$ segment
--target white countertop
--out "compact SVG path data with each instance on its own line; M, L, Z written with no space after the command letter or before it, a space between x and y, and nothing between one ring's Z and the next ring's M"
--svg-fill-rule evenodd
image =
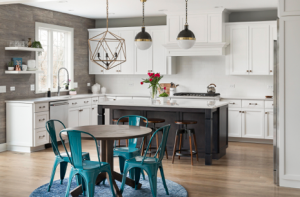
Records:
M184 100L176 100L176 103L172 103L160 104L160 102L157 102L157 104L153 104L152 105L151 100L147 100L141 99L142 100L137 99L131 100L126 100L106 101L98 104L101 105L105 105L122 106L126 106L145 107L155 107L180 108L184 108L203 109L211 109L218 108L223 106L228 105L228 102L223 102L215 101L217 102L213 105L209 105L208 106L207 101L201 100L188 100L190 101Z
M4 102L11 103L33 103L48 102L64 100L69 100L86 98L95 97L105 97L103 96L112 97L150 97L149 95L135 94L81 94L77 95L69 95L61 96L49 97L33 98L25 99L11 100L7 100ZM221 97L221 99L225 99L232 100L236 99L247 100L264 100L271 101L274 99L268 99L264 97L238 97L233 96L231 97ZM169 98L173 99L177 99L178 101L182 99L187 99L196 100L196 99L200 100L205 99L205 100L216 99L215 97L203 97L183 96L174 96Z

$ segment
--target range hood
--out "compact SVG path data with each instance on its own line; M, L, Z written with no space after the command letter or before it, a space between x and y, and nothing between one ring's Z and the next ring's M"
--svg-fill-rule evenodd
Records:
M194 46L190 49L183 49L179 47L177 43L170 43L163 45L167 50L168 52L168 56L221 56L225 55L225 49L229 44L224 42L216 43L210 43L196 42Z
M176 39L178 34L184 27L186 18L185 13L171 12L166 12L167 18L167 42L163 45L167 50L169 56L220 56L225 55L225 49L230 44L226 42L225 37L225 24L228 20L229 12L223 8L216 8L218 9L204 10L200 10L195 13L188 14L188 21L189 29L195 34L196 40L195 45L191 48L186 50L179 47Z

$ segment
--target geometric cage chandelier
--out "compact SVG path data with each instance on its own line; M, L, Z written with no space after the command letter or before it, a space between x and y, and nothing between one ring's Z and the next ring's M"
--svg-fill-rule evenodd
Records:
M96 36L91 38L88 40L89 46L90 56L90 60L92 61L103 68L107 70L109 70L125 62L126 62L126 48L125 39L124 39L108 30L108 0L106 1L107 5L107 12L106 31Z

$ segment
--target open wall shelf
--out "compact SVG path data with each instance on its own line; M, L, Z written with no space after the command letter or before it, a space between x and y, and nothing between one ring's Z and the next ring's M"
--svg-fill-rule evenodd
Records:
M24 51L39 52L44 52L44 49L37 48L23 47L5 47L5 50L10 51Z

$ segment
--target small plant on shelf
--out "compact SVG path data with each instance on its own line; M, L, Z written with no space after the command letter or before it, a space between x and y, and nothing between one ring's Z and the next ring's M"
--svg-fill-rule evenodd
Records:
M15 62L12 61L8 62L8 69L9 71L13 71L14 69L14 63Z
M75 89L71 89L69 92L70 95L76 95L77 93Z
M43 48L40 42L38 41L34 41L31 46L33 48L38 48L42 49ZM39 57L42 53L43 52L38 52Z

